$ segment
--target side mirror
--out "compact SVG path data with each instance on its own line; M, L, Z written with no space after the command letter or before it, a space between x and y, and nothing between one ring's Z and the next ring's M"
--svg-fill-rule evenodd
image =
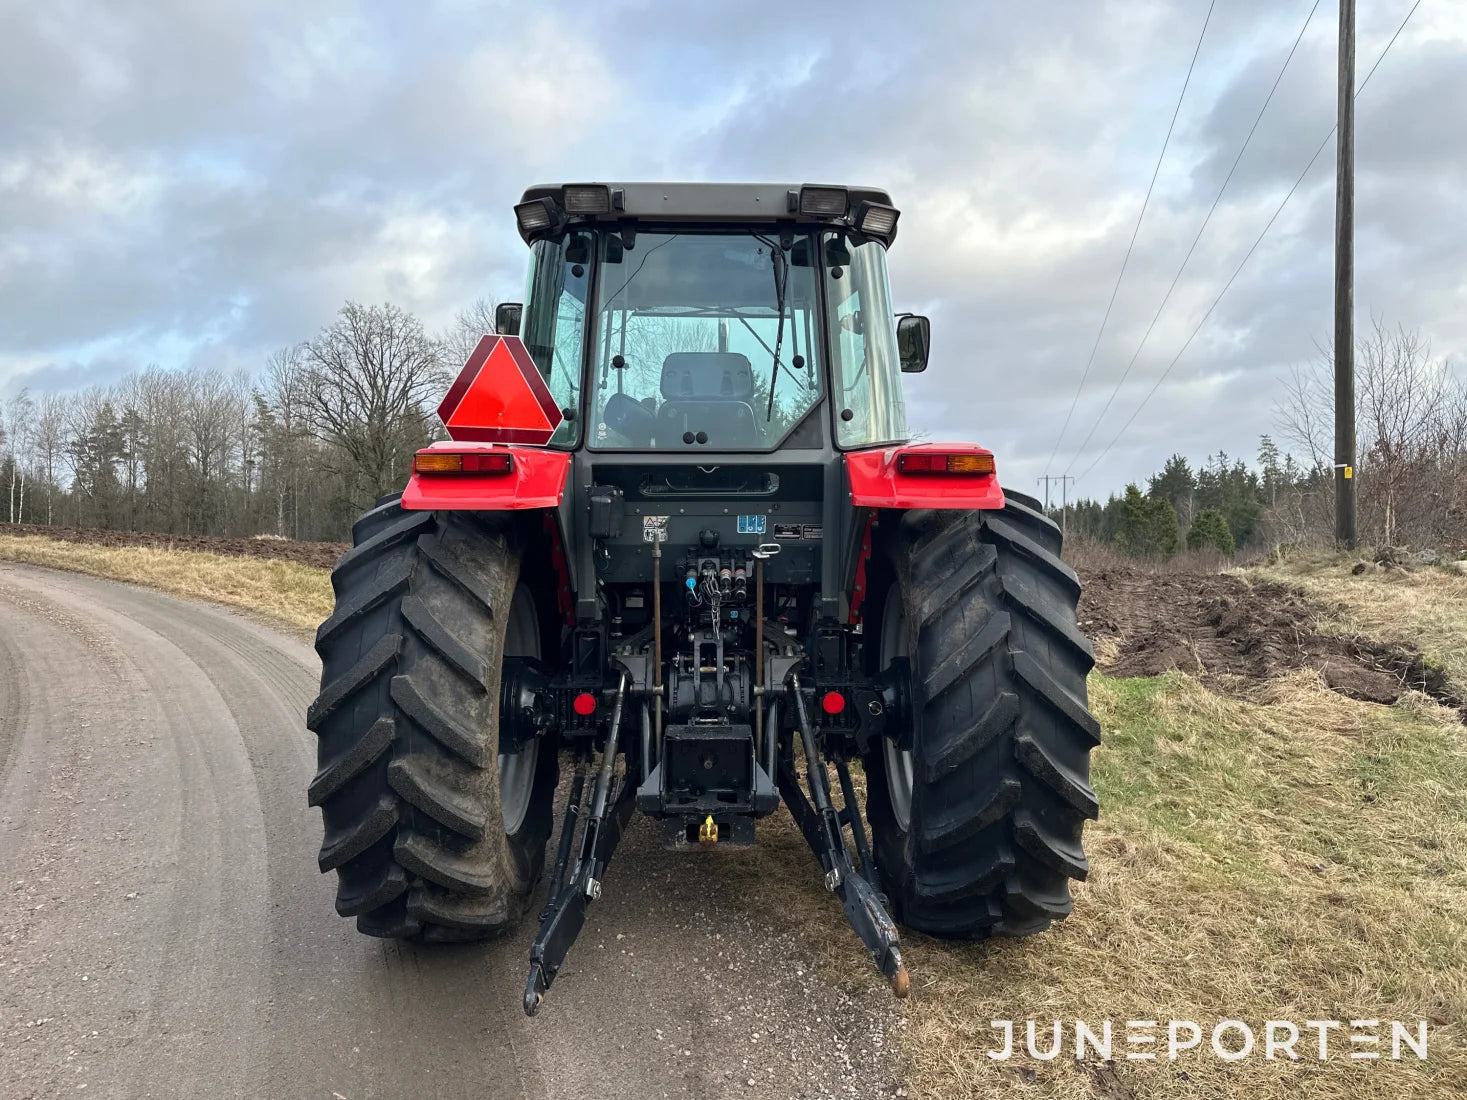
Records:
M920 373L927 368L930 346L930 323L928 317L912 314L899 314L897 320L897 333L901 372L907 373Z
M501 303L496 306L495 313L495 330L498 335L519 335L523 308L522 303Z

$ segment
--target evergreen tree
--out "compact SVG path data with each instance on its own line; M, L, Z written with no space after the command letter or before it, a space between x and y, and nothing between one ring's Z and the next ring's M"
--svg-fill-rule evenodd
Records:
M1269 435L1263 435L1260 440L1259 455L1259 467L1262 473L1262 497L1270 507L1275 505L1280 491L1286 490L1288 485L1286 472L1282 461L1284 457Z
M1132 556L1146 558L1166 557L1176 552L1180 544L1179 526L1176 512L1169 500L1148 498L1136 485L1130 484L1123 498L1112 498L1111 504L1118 505L1120 516L1120 530L1116 542L1123 551Z
M1178 550L1180 543L1180 533L1177 513L1169 499L1152 499L1148 504L1149 520L1156 553L1163 557L1169 557Z
M1154 499L1169 501L1178 515L1189 512L1196 487L1196 479L1185 457L1177 453L1167 460L1161 473L1148 478L1148 495Z
M1150 515L1146 500L1137 485L1129 484L1121 501L1120 512L1120 529L1117 540L1122 550L1130 554L1140 556L1146 554L1150 548Z
M1199 511L1188 532L1186 541L1189 549L1196 550L1211 547L1228 554L1235 552L1235 543L1226 519L1220 510L1210 508Z

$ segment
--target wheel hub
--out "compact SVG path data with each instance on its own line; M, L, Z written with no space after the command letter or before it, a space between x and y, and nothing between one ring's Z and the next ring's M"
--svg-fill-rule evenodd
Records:
M886 731L882 743L889 800L898 825L904 833L910 828L914 769L910 732L911 717L909 706L888 707ZM880 639L880 664L883 669L891 669L896 661L905 666L909 654L904 603L899 586L894 581L888 593L882 615Z
M519 743L516 751L499 753L500 802L506 833L513 835L523 824L533 796L540 744L537 736L522 737L525 731L515 728L525 720L523 695L533 672L527 661L506 661L507 687L514 693L513 710L506 706L508 692L501 690L501 749ZM523 583L517 586L511 603L506 630L504 653L506 658L527 658L537 661L541 655L538 615L531 590ZM505 739L504 732L510 732L512 737Z

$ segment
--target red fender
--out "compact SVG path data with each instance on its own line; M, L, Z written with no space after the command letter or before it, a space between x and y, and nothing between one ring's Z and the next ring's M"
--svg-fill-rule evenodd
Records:
M849 452L844 456L852 502L857 507L900 509L972 509L997 510L1005 507L1005 498L991 463L992 451L970 443L925 443L902 445L867 451ZM987 473L951 472L909 472L901 468L902 455L931 457L986 455L990 461Z
M405 510L517 510L555 508L561 503L571 466L571 454L532 447L494 445L483 443L443 441L424 449L418 455L449 454L471 455L508 453L512 468L506 473L422 473L415 468L403 493L401 505Z

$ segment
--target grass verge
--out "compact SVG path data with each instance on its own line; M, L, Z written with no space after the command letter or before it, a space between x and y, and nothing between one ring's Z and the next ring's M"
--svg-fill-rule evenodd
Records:
M328 571L287 561L135 546L118 547L78 543L33 536L0 536L0 560L28 563L139 584L184 597L207 600L259 613L285 624L298 634L310 635L332 610L332 595Z
M1451 711L1414 692L1392 708L1357 703L1330 691L1308 670L1265 684L1260 702L1221 697L1183 674L1141 679L1092 678L1092 701L1108 735L1093 764L1104 816L1086 835L1092 875L1077 889L1074 915L1038 938L957 945L904 934L913 987L903 1030L910 1094L921 1097L1131 1098L1302 1097L1361 1100L1467 1095L1467 730ZM1266 1020L1429 1020L1428 1062L1349 1062L1338 1043L1331 1061L1222 1061L1209 1054L1148 1062L1124 1060L1126 1020L1195 1020L1208 1029L1222 1019L1244 1019L1260 1037ZM752 904L794 914L825 971L852 987L877 981L792 827L764 829L749 878ZM1045 1047L1049 1020L1065 1020L1065 1055L1051 1062L1021 1055L1001 1064L986 1056L998 1044L993 1019L1024 1021L1034 1018ZM1073 1020L1116 1022L1115 1064L1074 1061Z

